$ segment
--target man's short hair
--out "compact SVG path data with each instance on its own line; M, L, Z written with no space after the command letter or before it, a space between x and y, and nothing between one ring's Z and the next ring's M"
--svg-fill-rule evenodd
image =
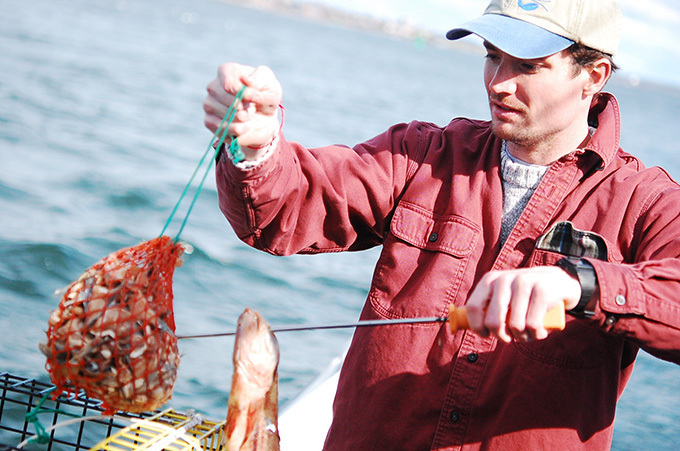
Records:
M606 59L611 63L612 73L620 68L614 63L612 55L603 52L578 43L575 43L566 49L573 59L575 73L578 73L582 69L591 65L602 58Z

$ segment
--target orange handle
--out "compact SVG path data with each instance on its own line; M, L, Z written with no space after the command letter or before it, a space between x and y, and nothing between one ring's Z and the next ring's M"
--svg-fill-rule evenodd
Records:
M563 330L566 324L564 303L562 303L547 312L544 319L544 328L549 331L554 330ZM449 307L449 317L448 322L451 333L454 333L458 330L465 329L469 329L469 325L466 308L462 307L457 308L452 303Z

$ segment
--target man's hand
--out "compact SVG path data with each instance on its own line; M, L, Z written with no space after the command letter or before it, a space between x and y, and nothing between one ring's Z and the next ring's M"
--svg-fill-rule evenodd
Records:
M502 271L492 271L484 275L472 293L466 305L470 329L484 337L494 335L504 342L510 342L512 338L522 341L547 338L548 333L543 324L546 312L563 302L567 310L576 306L581 295L580 283L559 267L546 266Z
M270 68L263 66L256 68L235 63L228 63L219 66L217 78L210 82L207 87L208 94L203 103L203 108L205 112L204 121L206 127L215 133L240 89L247 86L233 121L228 130L229 135L237 137L247 160L256 160L259 156L258 147L266 145L275 137L279 130L278 109L282 99L282 87Z

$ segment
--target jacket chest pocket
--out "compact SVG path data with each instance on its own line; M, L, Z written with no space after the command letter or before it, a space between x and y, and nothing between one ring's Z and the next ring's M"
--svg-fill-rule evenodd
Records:
M478 225L462 217L454 215L436 215L421 207L402 201L397 207L390 226L390 231L383 245L383 251L377 265L369 298L374 309L380 316L391 318L406 318L445 315L449 304L454 300L461 287L467 287L464 274L477 243L481 232Z

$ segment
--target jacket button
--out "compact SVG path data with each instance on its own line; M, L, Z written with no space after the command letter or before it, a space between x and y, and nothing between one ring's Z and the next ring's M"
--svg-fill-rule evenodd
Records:
M460 413L457 411L451 411L449 415L449 418L451 422L458 422L460 419Z
M472 363L474 363L478 360L478 356L479 357L477 353L472 353L467 356L467 360Z
M616 304L620 306L624 306L625 305L627 301L624 295L618 294L615 299Z
M428 238L428 241L432 243L436 242L438 239L438 234L435 232L434 232L430 234Z

